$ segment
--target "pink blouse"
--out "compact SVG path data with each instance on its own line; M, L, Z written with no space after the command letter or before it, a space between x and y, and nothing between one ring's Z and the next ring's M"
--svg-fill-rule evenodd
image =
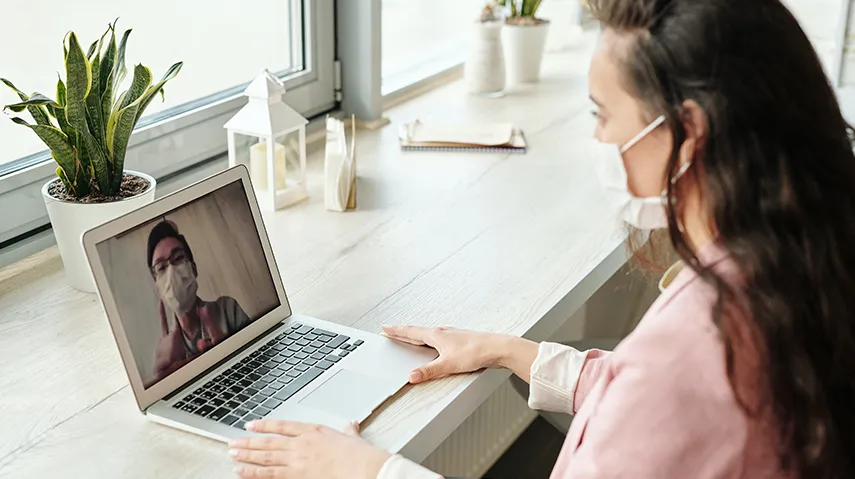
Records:
M749 416L740 407L727 377L723 344L711 316L716 292L689 268L683 268L654 303L634 331L611 352L592 350L581 352L567 346L546 342L540 344L538 356L532 366L529 405L535 409L576 414L550 479L654 478L661 479L749 478L754 479L790 477L780 471L777 450L778 427L773 418L765 390L755 380L761 372L754 349L746 346L735 352L741 372L738 376L746 402L757 407L759 413ZM438 475L396 454L386 464L377 479L441 479ZM699 259L726 277L733 277L735 269L723 250L711 243L698 252Z

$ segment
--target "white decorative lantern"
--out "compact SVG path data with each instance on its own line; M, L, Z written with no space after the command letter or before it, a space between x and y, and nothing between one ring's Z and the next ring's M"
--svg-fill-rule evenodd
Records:
M305 125L309 122L283 101L285 89L281 82L265 69L243 92L248 98L247 104L225 124L228 134L229 167L244 163L248 167L252 183L261 206L267 209L275 210L294 204L308 197L306 183L306 140Z

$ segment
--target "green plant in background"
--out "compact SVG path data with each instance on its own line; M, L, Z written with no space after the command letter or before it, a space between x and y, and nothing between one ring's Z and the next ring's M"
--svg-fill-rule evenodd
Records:
M164 84L177 75L183 63L179 62L171 66L161 80L153 84L151 70L140 64L135 66L130 87L117 96L117 91L126 76L125 53L130 30L125 31L117 47L115 21L102 36L89 47L88 53L84 53L75 33L69 33L63 41L66 80L58 79L55 101L37 92L29 96L18 90L8 79L0 78L2 82L17 93L22 102L5 106L8 110L17 113L27 110L36 124L32 124L19 117L12 117L12 121L32 129L47 146L58 165L56 172L69 194L78 198L95 193L107 196L115 196L120 192L124 169L124 159L130 136L144 111L159 92L162 97Z
M536 13L542 1L543 0L497 0L497 3L501 6L509 8L509 13L507 19L508 22L519 23L525 23L525 21L531 22L537 20Z

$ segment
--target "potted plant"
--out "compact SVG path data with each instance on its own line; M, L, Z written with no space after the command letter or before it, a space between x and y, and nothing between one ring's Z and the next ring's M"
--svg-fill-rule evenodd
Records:
M541 64L549 25L548 21L537 17L537 12L542 0L499 0L498 3L508 9L503 36L504 49L508 83L512 84L527 83L539 81Z
M502 18L498 9L498 3L494 0L490 0L482 9L479 20L475 22L473 33L470 40L468 57L464 67L464 75L466 79L468 91L473 94L489 97L496 97L503 96L505 84L505 65L501 37Z
M27 96L9 80L0 78L2 82L18 94L21 102L5 106L4 111L10 114L28 112L34 123L13 115L11 120L30 129L46 144L57 164L56 177L43 185L42 192L68 280L72 286L83 291L94 292L95 286L81 242L81 236L86 230L145 205L154 199L155 181L150 175L124 169L124 160L130 136L139 118L158 93L163 94L164 84L178 74L183 63L175 63L157 83L152 83L152 72L141 64L134 67L133 77L127 91L117 94L126 75L125 54L130 30L126 31L117 46L114 22L103 35L84 52L75 33L69 33L63 41L66 81L59 77L55 100L37 92Z

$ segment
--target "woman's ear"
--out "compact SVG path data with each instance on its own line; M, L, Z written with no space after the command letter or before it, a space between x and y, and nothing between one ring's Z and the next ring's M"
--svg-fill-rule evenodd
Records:
M681 116L686 135L686 139L680 147L679 156L681 166L694 160L698 152L704 145L708 131L708 126L705 113L698 103L693 100L685 100L682 105Z

